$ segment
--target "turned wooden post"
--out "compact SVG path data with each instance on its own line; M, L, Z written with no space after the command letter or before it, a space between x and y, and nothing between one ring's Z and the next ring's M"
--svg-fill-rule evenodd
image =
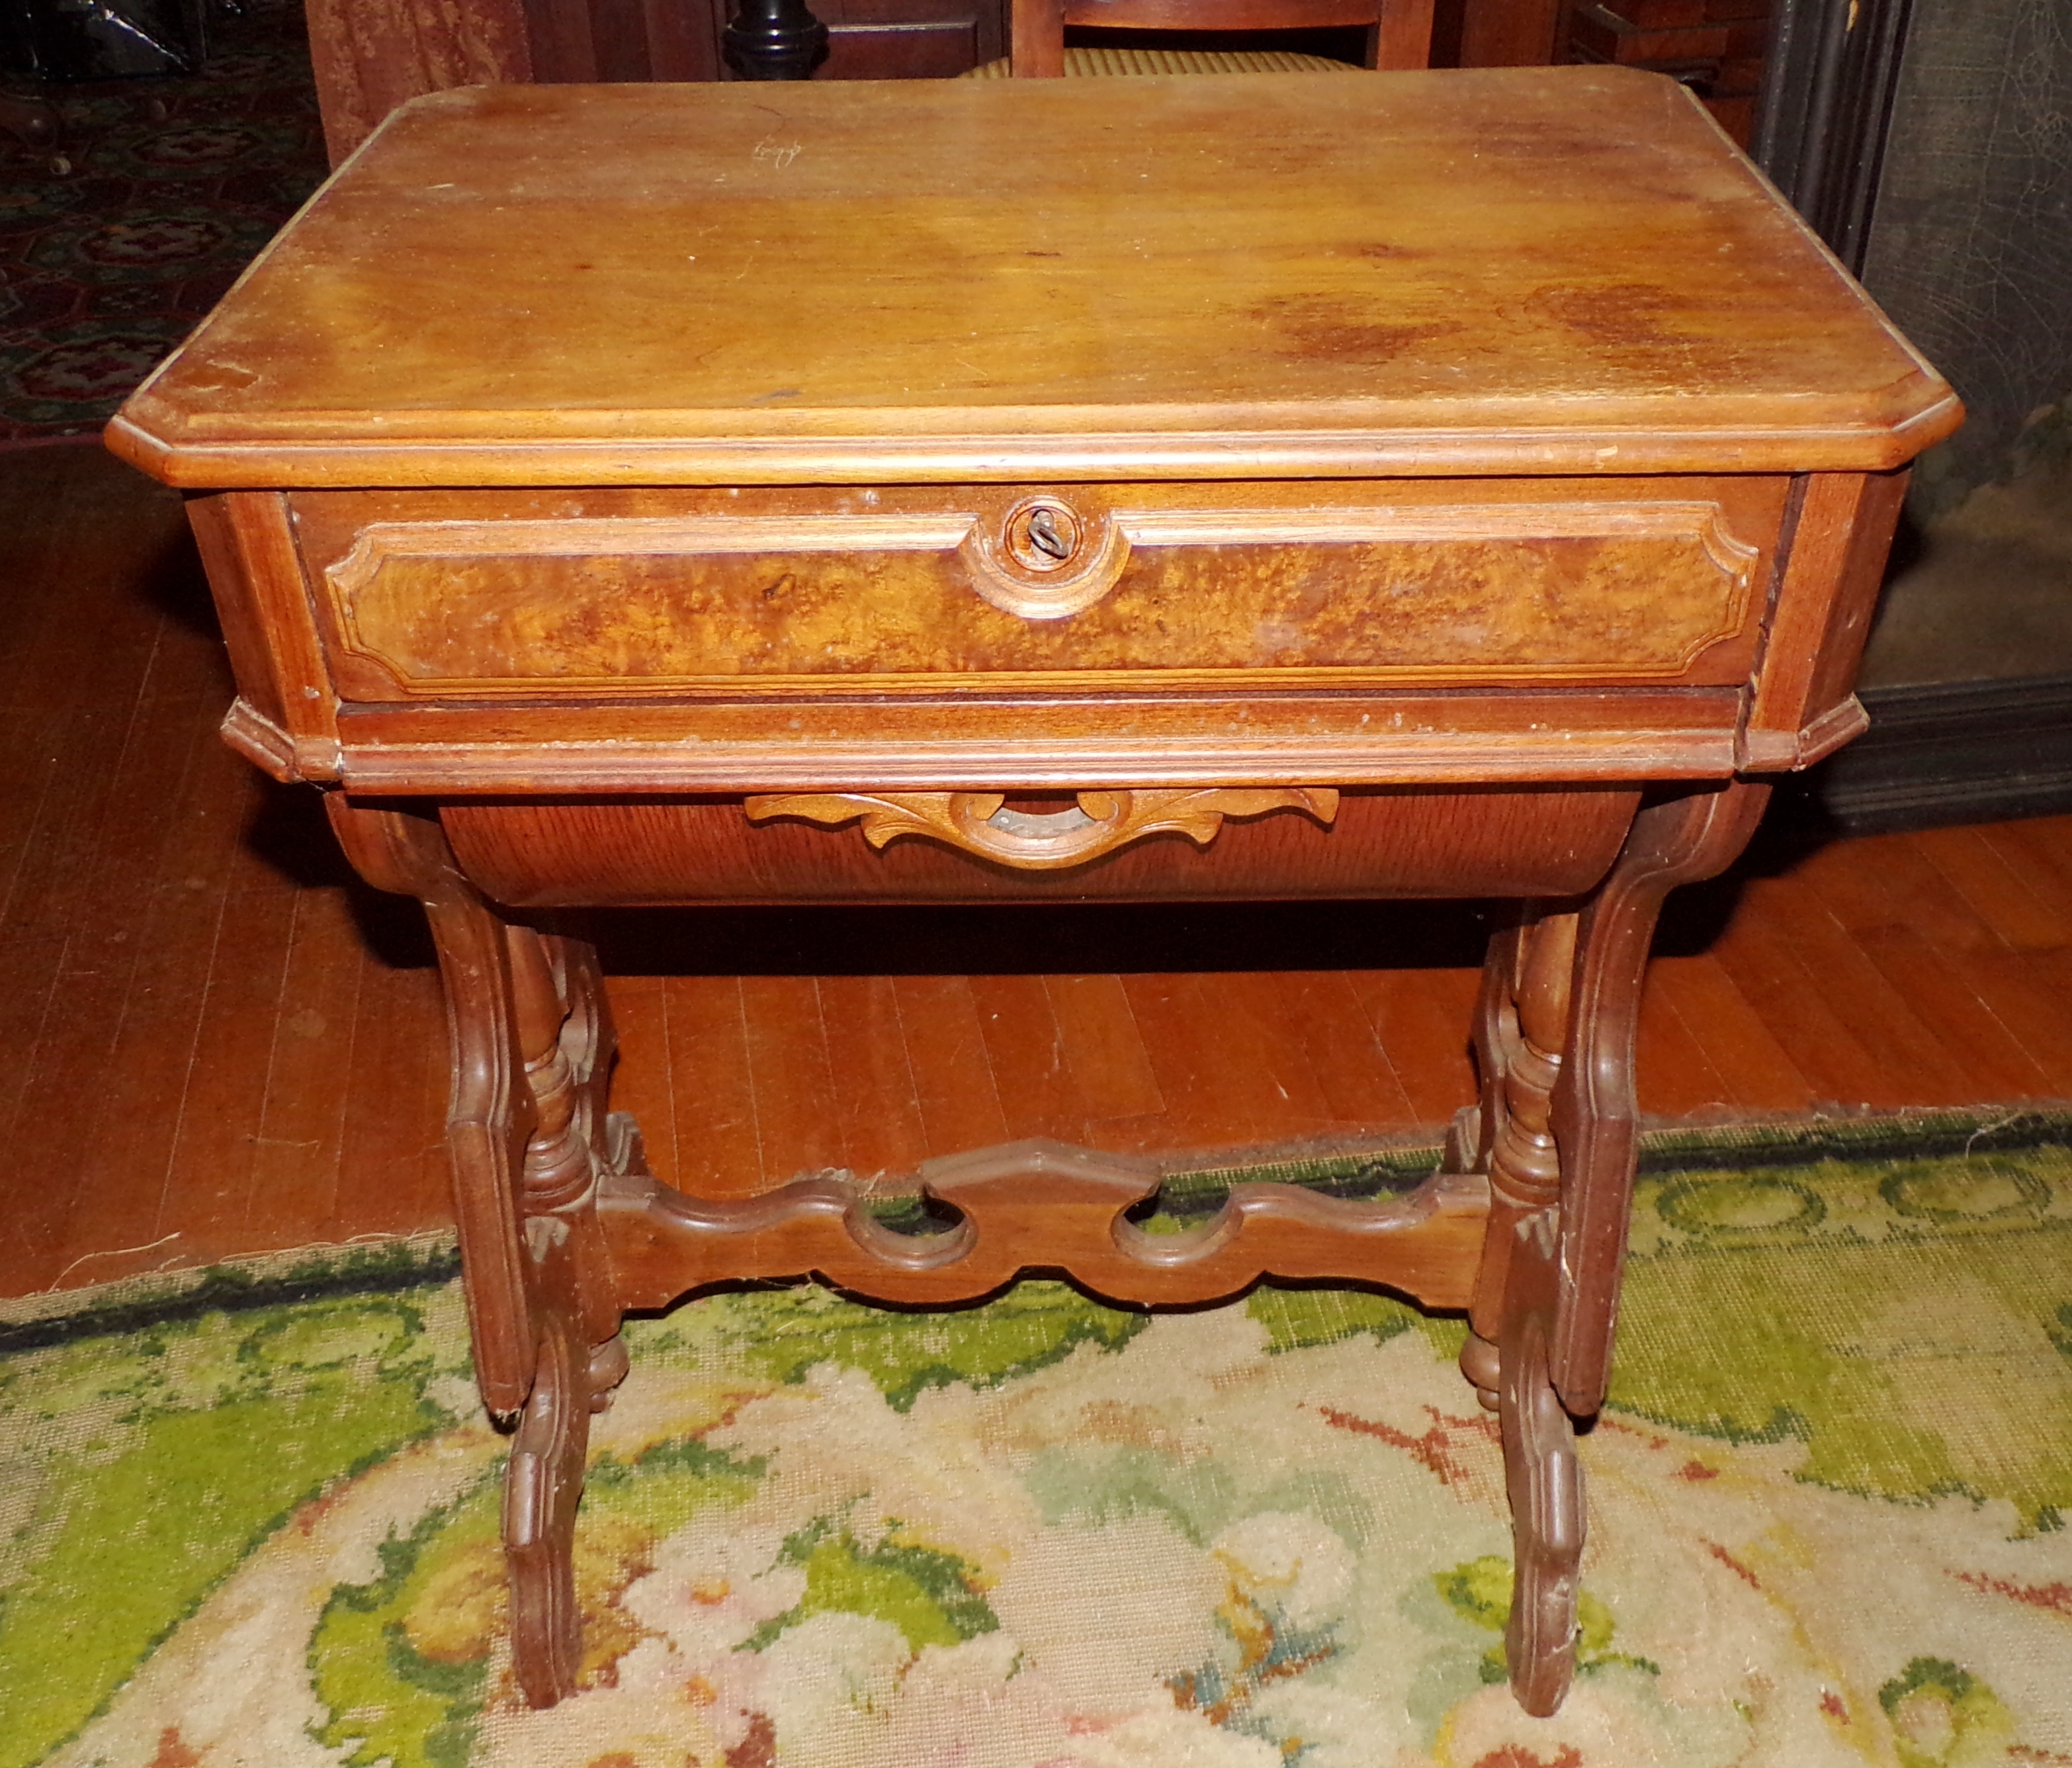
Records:
M722 34L726 61L745 79L763 80L805 80L828 51L828 27L814 15L803 0L744 0Z

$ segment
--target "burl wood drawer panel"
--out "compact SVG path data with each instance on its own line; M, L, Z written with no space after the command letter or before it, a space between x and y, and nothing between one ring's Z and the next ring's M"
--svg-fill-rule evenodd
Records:
M1107 685L1219 688L1268 670L1285 682L1731 685L1748 679L1788 482L1770 479L563 491L375 491L297 494L292 506L335 679L343 698L372 701L695 693L931 689L964 679L997 689L1094 677Z
M603 803L454 803L441 807L442 826L467 874L500 903L528 908L595 903L981 902L1014 898L1089 900L1575 895L1594 887L1615 858L1642 796L1636 787L1445 791L1350 791L1340 796L1330 827L1295 812L1227 821L1205 846L1178 835L1156 835L1066 871L1017 870L919 837L902 837L877 850L857 831L786 819L751 824L739 799L664 798Z

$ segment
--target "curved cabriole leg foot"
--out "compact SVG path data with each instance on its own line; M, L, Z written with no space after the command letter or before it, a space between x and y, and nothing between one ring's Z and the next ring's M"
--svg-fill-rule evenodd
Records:
M549 1706L575 1690L582 1652L582 1626L574 1581L573 1543L577 1508L581 1496L594 1399L586 1356L580 1359L564 1322L556 1319L541 1345L537 1375L516 1433L506 1477L503 1523L511 1599L511 1634L515 1673L525 1700L535 1708Z
M1476 1389L1478 1399L1484 1409L1494 1412L1499 1408L1501 1354L1498 1345L1470 1330L1460 1354L1459 1362L1463 1375Z
M611 1337L591 1348L588 1366L590 1409L594 1412L601 1412L609 1408L616 1389L629 1372L630 1360L622 1334L615 1333Z
M1585 1536L1583 1482L1572 1423L1552 1387L1548 1355L1554 1300L1555 1220L1550 1211L1519 1224L1511 1257L1512 1291L1519 1303L1507 1320L1500 1351L1499 1415L1513 1525L1515 1577L1506 1641L1510 1684L1522 1708L1536 1717L1552 1715L1564 1699L1573 1675L1580 1562Z

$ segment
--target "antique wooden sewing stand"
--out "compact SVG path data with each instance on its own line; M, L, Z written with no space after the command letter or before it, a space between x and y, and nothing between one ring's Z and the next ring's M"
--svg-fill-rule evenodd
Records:
M362 875L427 907L451 1005L454 1183L481 1392L516 1429L504 1510L518 1679L538 1704L571 1690L580 1643L569 1563L590 1417L626 1370L619 1322L722 1280L819 1276L859 1296L912 1304L967 1300L1041 1268L1132 1304L1231 1297L1264 1276L1379 1284L1472 1319L1463 1369L1501 1419L1517 1547L1508 1662L1519 1700L1550 1712L1569 1680L1583 1511L1572 1425L1603 1401L1634 1162L1632 1060L1637 995L1659 903L1740 852L1774 774L1817 759L1862 726L1849 689L1911 456L1956 424L1957 405L1678 88L1656 77L1584 68L1465 74L873 85L474 88L416 103L349 163L110 427L118 453L187 489L240 684L228 740L279 779L316 783ZM1363 1204L1248 1186L1198 1231L1149 1237L1126 1215L1158 1184L1149 1164L1033 1143L931 1162L920 1179L958 1220L933 1237L893 1233L825 1177L738 1202L677 1195L648 1175L632 1125L606 1108L612 1040L594 953L553 928L565 904L1451 896L1506 898L1474 1029L1483 1085L1442 1173L1404 1199Z

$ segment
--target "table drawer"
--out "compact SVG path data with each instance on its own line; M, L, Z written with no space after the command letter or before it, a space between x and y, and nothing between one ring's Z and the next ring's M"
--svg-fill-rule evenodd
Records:
M966 903L1022 899L1092 901L1575 895L1593 887L1615 858L1642 797L1638 789L1612 787L1503 791L1350 791L1334 796L1326 820L1291 809L1231 820L1193 837L1169 829L1079 864L1053 869L1001 864L915 831L880 845L854 826L823 827L783 814L758 823L739 799L676 797L602 802L446 804L439 812L448 838L469 877L500 903L522 908L601 903L647 906L702 903Z
M1724 685L1748 678L1785 496L1782 479L783 489L591 492L346 492L297 494L292 506L327 657L342 698L358 701L939 691L959 682L1042 692L1066 685L1222 690L1268 672L1276 685L1401 683Z

